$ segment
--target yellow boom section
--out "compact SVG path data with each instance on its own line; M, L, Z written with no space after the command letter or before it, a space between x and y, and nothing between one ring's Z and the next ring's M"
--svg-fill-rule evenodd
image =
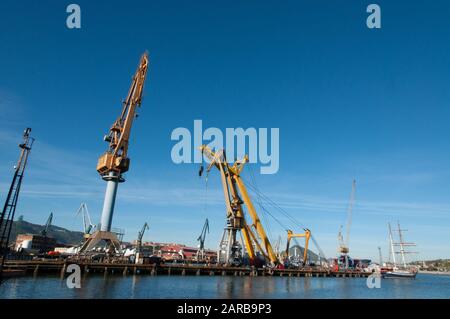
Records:
M142 56L137 70L134 75L126 100L123 102L123 106L121 114L111 127L109 133L105 136L104 140L109 142L109 149L98 159L97 169L98 173L103 176L112 171L116 172L120 174L128 171L130 160L127 156L128 147L130 134L133 121L136 116L136 107L141 105L142 96L144 84L146 77L149 61L146 53L142 55Z
M211 162L207 170L209 172L213 165L220 171L227 210L227 217L233 216L234 227L239 228L243 236L245 246L251 260L255 258L254 246L273 264L278 264L278 259L267 236L263 226L256 211L245 186L240 176L240 172L242 171L244 164L248 162L248 157L246 156L241 160L236 161L231 167L226 160L224 150L216 152L212 151L208 146L204 145L200 146L201 151ZM252 219L252 224L247 224L241 204L245 204ZM257 236L252 232L252 227L255 229L262 243L259 242Z

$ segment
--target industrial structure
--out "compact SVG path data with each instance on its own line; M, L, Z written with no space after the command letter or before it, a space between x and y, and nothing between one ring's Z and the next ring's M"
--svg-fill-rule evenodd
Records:
M52 223L53 217L53 213L51 212L44 226L44 227L41 232L41 236L43 237L47 237L48 231Z
M5 202L3 209L0 216L0 282L2 277L4 261L9 251L9 246L11 230L19 197L21 186L29 155L31 151L34 140L34 138L30 137L31 128L26 128L23 134L23 142L18 146L21 150L18 162L14 169L14 174Z
M19 234L16 239L15 244L15 250L19 252L26 252L35 254L42 253L46 253L55 249L57 243L56 239L46 236L39 234Z
M96 170L106 183L106 188L100 221L96 226L92 223L86 203L81 204L75 216L82 216L83 240L78 244L64 242L57 247L57 241L49 236L54 214L50 214L41 232L37 234L18 234L16 244L17 256L26 251L31 258L21 263L19 259L11 262L12 267L22 267L29 272L33 266L36 274L40 266L47 271L65 272L68 262L81 265L85 274L92 269L96 272L120 271L124 276L131 271L135 274L139 272L171 274L239 275L262 276L268 275L305 276L361 277L361 267L354 267L349 255L349 241L356 187L356 181L352 180L352 189L349 202L345 238L341 227L338 234L339 254L335 264L344 266L331 271L327 259L313 236L312 232L277 204L259 192L256 186L241 177L242 170L249 160L247 155L231 163L227 161L225 149L215 151L206 145L199 146L203 158L209 160L206 175L215 167L219 171L226 209L226 223L217 251L206 249L205 242L211 228L207 217L198 238L198 248L176 243L143 242L144 235L150 226L145 222L133 243L122 243L123 231L112 230L112 222L118 185L125 182L124 174L130 169L128 150L132 125L137 115L137 108L141 106L144 86L149 65L149 57L144 53L141 57L126 98L123 103L120 115L112 125L104 139L108 144L107 150L98 159ZM0 231L1 273L9 248L9 239L23 176L34 139L29 136L31 129L27 128L23 136L24 142L20 145L21 153L0 219ZM262 218L266 213L276 220L287 233L287 237L280 236L273 247L268 235L272 236L269 225L265 220L263 225L246 187L256 195ZM279 210L294 228L288 227L262 206L262 200ZM403 268L407 268L403 249L410 244L404 242L399 226L400 248ZM292 241L304 237L303 254L297 254L301 249L300 244L290 248ZM392 234L389 224L392 257L396 263ZM315 245L319 252L319 256L309 251L310 245ZM281 249L282 238L286 238L286 250ZM366 260L355 260L355 264L369 264ZM290 229L303 229L303 232L295 233ZM205 171L202 164L199 175ZM73 241L81 241L80 235ZM380 265L383 263L380 250ZM50 263L51 258L57 259Z
M343 260L343 262L345 269L349 268L349 243L350 231L352 220L352 213L355 200L356 185L356 181L354 179L352 182L352 188L349 202L347 218L346 233L345 239L342 234L342 226L340 227L338 235L338 244L339 242L338 252L340 255L337 261Z
M77 212L76 211L76 216L80 215L82 216L83 234L84 240L86 240L90 237L92 233L95 228L95 226L92 222L90 216L87 205L86 203L81 203L81 204Z
M220 173L225 200L226 208L226 224L220 244L218 254L218 263L226 265L242 265L244 254L238 235L242 235L245 248L247 254L251 265L257 265L261 257L263 262L273 265L277 265L279 261L266 234L266 233L242 180L240 174L244 166L248 161L248 156L236 161L231 166L227 161L224 149L215 152L205 145L201 145L199 150L211 161L207 169L208 174L213 166L217 168ZM243 205L245 205L251 218L250 225L246 220ZM203 165L200 171L200 175L203 171Z
M139 253L141 251L142 247L142 241L145 231L149 229L148 223L146 221L142 228L138 233L137 243L136 248L136 253Z
M101 242L106 242L106 251L111 254L120 252L120 243L115 232L111 232L112 220L118 184L125 181L123 174L129 170L130 160L128 156L128 149L131 130L133 121L137 115L136 108L141 106L143 90L149 62L147 54L143 53L138 68L134 75L127 97L123 103L122 111L118 119L114 122L104 140L109 143L108 150L98 159L97 170L100 175L107 183L103 207L100 224L100 229L96 230L85 242L80 249L80 254L89 251Z
M289 261L289 252L290 242L292 238L305 238L305 243L304 247L303 260L302 259L303 266L306 265L308 254L308 250L309 242L311 235L311 231L308 229L304 229L305 232L300 234L294 234L291 230L287 230L287 244L285 253L286 257Z
M206 234L209 233L209 222L207 218L206 219L204 225L200 234L198 238L197 237L197 241L199 241L199 247L196 254L196 261L204 261L205 259L205 248L204 243L205 245Z

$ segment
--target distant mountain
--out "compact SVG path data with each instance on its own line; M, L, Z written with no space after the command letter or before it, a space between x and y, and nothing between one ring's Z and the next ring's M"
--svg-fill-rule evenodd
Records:
M71 231L61 227L51 225L48 230L47 235L49 237L55 238L59 244L63 244L72 245L79 244L83 239L83 233L76 231ZM34 224L23 220L13 221L11 232L10 243L15 242L17 235L22 234L40 234L44 227L45 226Z

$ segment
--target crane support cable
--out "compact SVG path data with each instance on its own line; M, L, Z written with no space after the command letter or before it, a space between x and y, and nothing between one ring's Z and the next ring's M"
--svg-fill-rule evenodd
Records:
M253 184L246 181L249 189L256 193L259 199L264 199L270 205L278 210L294 224L299 227L305 229L306 227L302 223L298 221L290 214L275 202L267 196L258 190ZM282 222L271 213L261 204L261 208L269 215L282 227L286 230L289 229ZM322 258L326 260L326 256L315 238L311 234L311 239L318 251Z
M254 193L256 194L258 199L258 203L263 212L267 214L273 218L284 230L286 230L290 227L288 227L284 224L277 218L271 213L270 213L262 203L261 200L263 194L253 185L247 181L246 182L247 184L249 189Z
M257 199L257 203L263 213L262 215L263 221L266 226L267 231L269 236L268 236L270 241L273 242L274 237L273 236L270 225L267 220L267 211L263 207L261 199L259 192L256 197ZM249 167L250 176L252 181L252 185L255 189L259 189L257 187L255 178L253 170L251 166L252 165L247 166Z
M263 198L270 205L278 210L286 217L295 225L301 228L306 228L305 225L297 220L290 214L279 205L263 193L261 192L253 186L249 184L249 188L254 192L260 194L261 198ZM249 183L246 180L247 184Z
M319 260L321 256L326 262L327 258L323 251L312 234L311 233L311 237L310 238L314 244L317 249L319 253Z

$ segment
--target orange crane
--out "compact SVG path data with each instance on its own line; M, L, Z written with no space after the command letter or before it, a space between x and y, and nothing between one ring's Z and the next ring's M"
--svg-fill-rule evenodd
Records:
M132 82L127 97L123 103L122 111L120 115L110 128L109 132L103 139L110 144L107 151L98 158L97 170L100 175L107 183L100 225L100 229L90 236L81 248L80 252L90 251L98 242L103 240L109 243L110 249L120 250L120 244L115 233L111 232L112 220L118 184L125 181L122 174L129 170L130 160L128 156L128 152L129 140L133 121L137 115L135 109L141 105L143 90L149 63L148 55L145 52L141 57L139 65L133 77Z
M279 262L256 211L245 186L240 176L241 171L248 160L247 156L231 165L226 160L225 152L223 149L216 152L212 151L207 145L201 145L200 150L211 162L207 169L208 174L211 169L214 165L220 171L222 186L225 198L227 223L221 241L218 262L227 265L238 265L242 263L242 250L237 236L239 232L242 234L245 247L251 264L255 264L257 255L255 251L259 251L266 260L273 265L279 264ZM243 205L245 205L252 220L251 225L246 222ZM200 173L204 170L201 168Z

